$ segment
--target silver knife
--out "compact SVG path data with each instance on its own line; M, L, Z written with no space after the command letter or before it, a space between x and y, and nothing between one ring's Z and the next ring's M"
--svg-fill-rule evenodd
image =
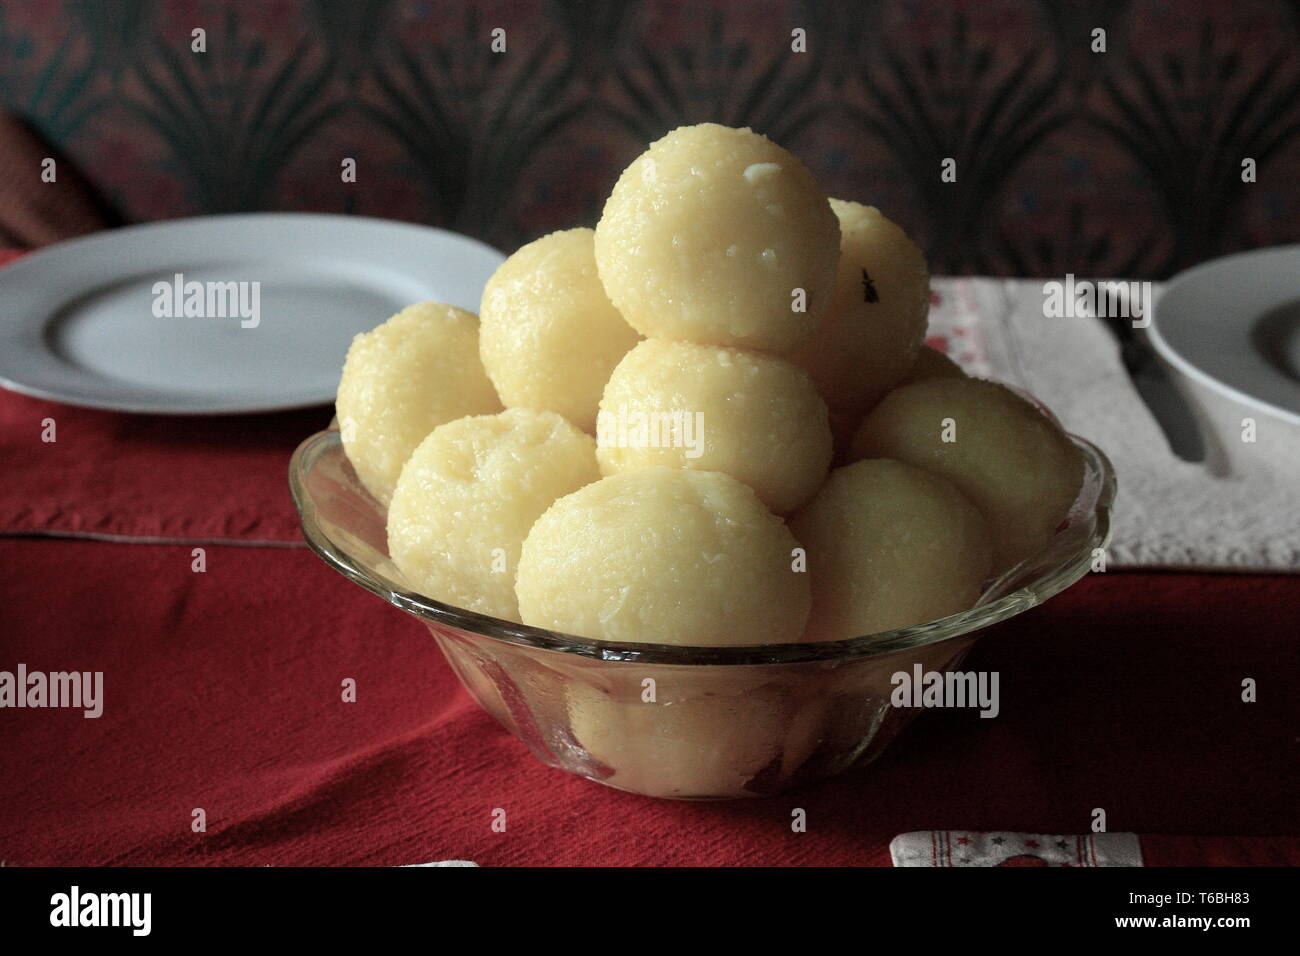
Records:
M1133 327L1131 319L1123 316L1097 316L1118 341L1122 363L1140 397L1151 412L1164 435L1172 452L1180 459L1193 463L1203 462L1206 456L1204 444L1195 412L1170 376L1155 350L1143 333Z

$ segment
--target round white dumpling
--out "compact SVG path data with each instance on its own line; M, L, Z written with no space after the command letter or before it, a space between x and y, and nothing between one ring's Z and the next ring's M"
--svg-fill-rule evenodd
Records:
M975 506L949 481L897 460L864 460L835 470L813 500L790 520L790 528L807 553L813 600L806 639L816 641L852 639L930 621L974 606L991 569L992 547L988 524Z
M622 173L605 205L596 229L595 252L600 277L611 300L631 325L646 336L785 352L810 335L829 303L838 256L839 234L834 213L807 168L789 152L750 130L705 124L678 128L654 143Z
M485 287L480 310L480 349L483 365L506 407L527 407L557 412L587 432L593 431L602 390L614 366L640 338L610 302L596 272L593 231L588 228L556 232L523 246L499 267Z
M892 391L864 420L853 443L856 458L896 458L947 478L982 512L989 523L994 543L993 571L998 574L1043 548L1067 515L1082 484L1084 465L1080 452L1044 413L1003 385L971 378L941 377L924 380Z
M523 543L515 589L523 622L593 639L687 645L730 645L792 642L800 639L810 602L807 573L794 570L796 542L783 522L766 510L750 488L722 473L654 467L614 474L556 501L537 521Z
M834 199L829 202L839 221L841 238L834 290L827 313L812 336L788 357L808 370L833 412L849 417L862 415L882 396L901 381L912 366L925 334L929 307L929 275L924 255L901 228L872 207Z
M436 426L467 415L490 414L503 408L479 359L479 322L473 314L446 304L427 302L408 306L371 331L355 336L347 354L336 399L336 411L345 452L363 486L382 504L388 505L402 467L413 450Z
M898 384L900 386L932 378L962 378L967 376L962 368L944 353L928 346L923 345L918 351L914 362L909 372Z
M589 755L612 771L604 783L649 795L678 798L754 795L763 791L760 784L788 780L811 755L826 734L824 699L812 696L799 698L747 668L712 668L700 675L682 676L683 669L649 668L655 682L655 698L648 701L639 675L633 686L597 687L575 680L566 683L567 716L571 733Z
M806 373L784 359L755 352L649 338L632 349L616 367L605 388L597 430L598 456L604 475L656 465L726 473L750 486L771 510L785 514L809 500L821 483L831 462L832 442L826 407Z
M394 562L413 589L442 602L508 620L519 620L514 588L521 544L535 521L555 500L599 479L592 438L553 412L510 408L496 415L468 417L437 427L416 449L401 472L388 514L388 545Z

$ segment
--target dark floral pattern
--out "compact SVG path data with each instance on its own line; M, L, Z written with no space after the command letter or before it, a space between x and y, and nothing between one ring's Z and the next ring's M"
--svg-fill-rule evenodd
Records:
M472 8L466 12L463 30L449 39L438 39L420 49L399 38L389 45L374 66L372 79L379 92L379 103L362 105L364 111L405 147L429 189L438 220L469 234L489 236L513 197L519 172L525 169L538 147L585 108L585 100L571 94L573 53L548 35L516 60L510 53L510 29L503 26L505 53L494 53L489 45L490 29Z
M326 87L333 66L327 57L313 56L313 44L301 37L285 57L269 64L266 41L243 30L235 7L226 9L223 26L210 37L211 49L199 54L158 38L134 71L148 98L129 98L125 104L167 143L168 153L184 182L190 185L200 208L214 213L264 208L270 203L285 165L305 142L338 115L341 109Z
M870 106L865 111L850 107L851 115L890 148L900 168L914 172L910 180L917 200L931 226L931 254L950 271L987 270L990 265L983 254L982 236L994 217L994 205L1024 157L1070 120L1072 114L1060 104L1064 73L1059 63L1047 73L1039 69L1042 56L1038 50L1010 51L971 39L967 17L958 11L937 44L906 45L890 38L881 45L882 55L863 64L861 82ZM940 175L945 162L951 163L952 180Z
M647 142L681 123L710 121L753 126L799 153L832 195L875 203L926 244L935 272L1049 275L1067 272L1160 277L1213 255L1300 238L1300 7L1290 0L947 0L728 0L476 0L8 0L0 9L0 103L30 119L84 170L129 220L252 209L308 209L393 217L446 225L508 248L555 228L594 222L613 179ZM207 53L191 52L191 32L206 30ZM956 182L942 181L941 163L956 161ZM344 158L356 162L356 182L339 175ZM1096 29L1105 30L1106 52L1092 49ZM1256 182L1241 179L1246 159L1254 160ZM505 52L492 50L496 30L504 30ZM793 31L802 31L808 52L797 52Z

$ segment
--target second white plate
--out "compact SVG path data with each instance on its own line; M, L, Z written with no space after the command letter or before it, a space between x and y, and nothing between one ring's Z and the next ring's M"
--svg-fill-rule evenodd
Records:
M1300 244L1256 250L1210 261L1176 275L1156 301L1150 332L1152 343L1164 360L1203 388L1300 426Z

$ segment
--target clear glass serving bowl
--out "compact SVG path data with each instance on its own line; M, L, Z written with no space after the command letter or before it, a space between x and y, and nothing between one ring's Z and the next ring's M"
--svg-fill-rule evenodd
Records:
M318 555L345 577L424 622L469 693L545 763L610 786L650 796L686 799L722 799L769 794L834 774L876 757L918 710L890 704L895 672L946 672L958 668L981 630L1036 606L1088 573L1096 550L1108 544L1115 478L1106 455L1085 440L1071 436L1086 461L1084 484L1066 520L1044 551L991 582L975 608L920 625L840 642L707 647L602 642L500 620L433 600L409 589L387 553L384 509L363 489L343 451L339 432L330 430L307 437L292 457L289 479L306 540Z

